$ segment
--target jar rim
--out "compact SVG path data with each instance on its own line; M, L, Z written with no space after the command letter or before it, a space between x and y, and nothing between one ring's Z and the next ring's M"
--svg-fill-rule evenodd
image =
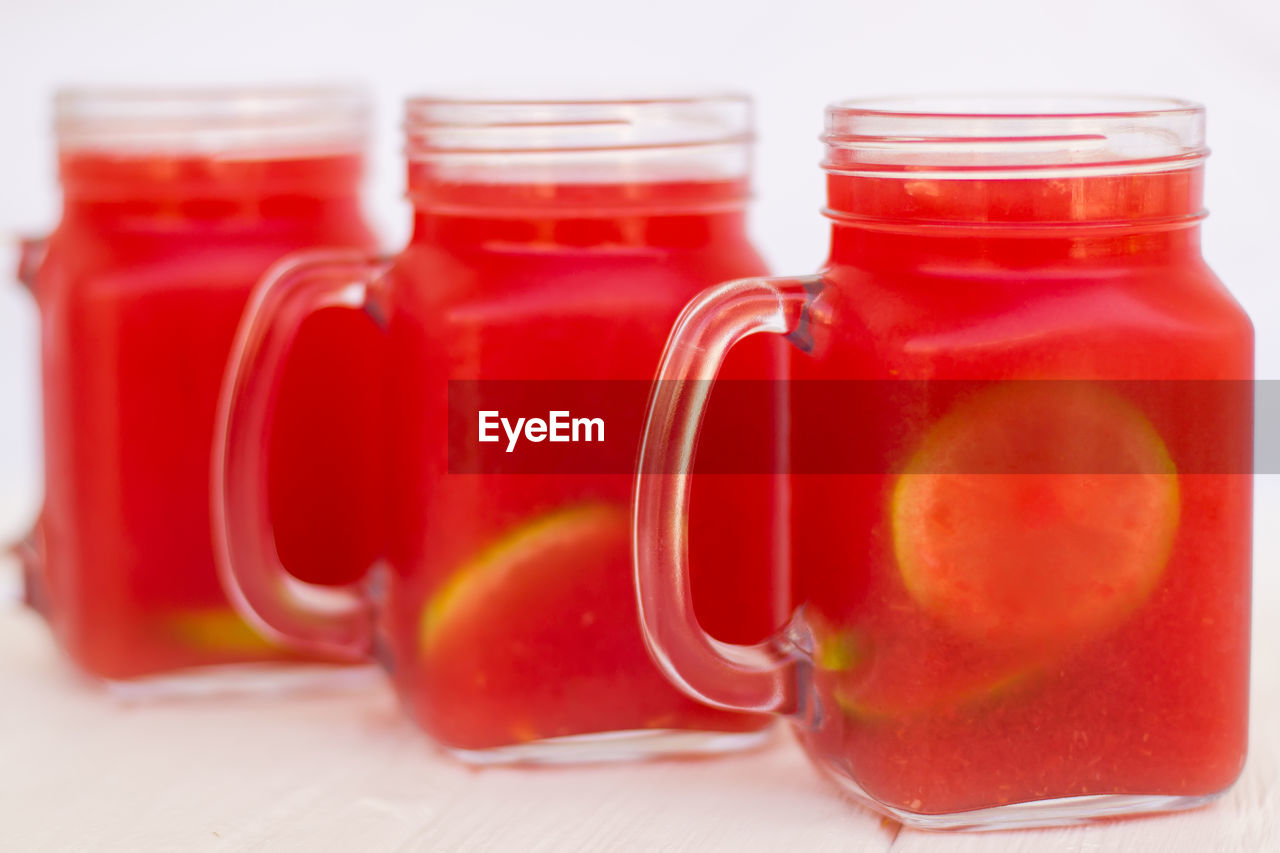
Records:
M506 105L514 106L639 105L680 104L730 102L750 105L752 98L744 93L726 90L695 93L657 93L616 95L596 97L582 96L555 97L448 93L425 93L408 98L406 104L411 109L416 105L443 104L467 104L481 106Z
M828 112L885 116L972 119L1044 119L1130 117L1204 113L1204 106L1199 102L1176 97L1109 94L1077 94L970 93L966 94L935 94L849 98L834 102L828 106ZM1011 105L995 109L982 109L975 106L960 108L965 103L1002 103ZM1012 104L1020 101L1026 104L1059 105L1049 109L1012 108ZM1073 102L1080 104L1075 110L1063 108ZM1094 108L1085 107L1090 103L1099 104Z
M558 152L623 151L659 148L750 144L754 139L754 104L749 95L730 92L551 98L502 95L425 94L407 99L403 126L406 136L406 153L411 160L451 154L518 154L524 152Z
M822 141L827 145L823 167L832 174L895 174L913 177L1023 177L1057 170L1074 174L1115 174L1190 168L1208 156L1204 133L1205 108L1199 103L1179 98L1099 94L1000 94L996 93L857 98L838 101L827 107Z
M550 97L497 94L431 94L408 99L403 127L411 197L434 198L436 186L470 184L526 186L646 185L687 182L734 182L743 201L754 139L754 105L749 95L722 91Z
M54 96L54 133L59 148L64 151L96 150L117 153L210 153L249 156L277 155L302 156L363 150L369 133L370 99L364 87L348 84L304 85L186 86L78 86L59 89Z

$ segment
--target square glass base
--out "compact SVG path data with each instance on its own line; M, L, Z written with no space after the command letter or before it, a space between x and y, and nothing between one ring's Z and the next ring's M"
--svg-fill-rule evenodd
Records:
M546 765L621 762L674 757L713 756L759 748L773 740L778 726L770 725L760 730L749 732L722 732L664 729L616 731L547 739L484 750L468 750L445 748L446 752L462 762L474 765Z
M1130 816L1136 816L1188 810L1208 804L1220 797L1222 792L1207 795L1187 796L1125 794L1108 794L1066 797L1016 803L961 812L930 814L907 811L883 804L870 797L858 784L834 768L820 765L825 774L847 795L862 805L914 829L976 832L1069 826Z

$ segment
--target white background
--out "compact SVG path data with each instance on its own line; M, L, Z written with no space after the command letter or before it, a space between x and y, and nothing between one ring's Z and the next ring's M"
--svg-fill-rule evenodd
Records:
M842 97L932 91L1085 91L1178 95L1201 100L1209 107L1208 258L1253 316L1259 331L1259 375L1280 378L1280 112L1280 4L1270 0L1076 0L1071 2L924 0L785 0L652 0L617 3L601 0L214 0L0 0L0 237L48 228L58 211L50 122L50 95L57 85L93 83L149 84L355 80L367 82L377 98L378 122L370 210L391 247L405 238L408 212L401 198L399 103L406 94L468 86L617 84L628 89L699 85L746 90L758 98L760 138L754 232L777 271L808 272L821 262L825 246L817 137L824 103ZM17 289L0 285L0 542L27 524L39 499L38 429L35 417L34 309Z

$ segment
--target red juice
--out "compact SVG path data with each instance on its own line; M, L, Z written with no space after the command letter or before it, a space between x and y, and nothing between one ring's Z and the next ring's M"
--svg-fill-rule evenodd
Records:
M216 577L210 536L209 469L215 407L233 334L252 287L275 259L304 247L336 245L373 249L373 237L361 218L357 196L361 157L343 152L316 156L76 150L64 151L60 165L67 200L35 285L42 315L45 413L46 497L40 532L44 553L37 598L67 654L85 671L105 679L123 679L198 665L301 658L262 639L232 611ZM355 521L339 539L307 512L321 503L333 514L360 512L331 487L337 469L347 481L367 482L370 458L329 462L334 446L368 444L362 410L327 400L315 391L322 366L343 358L365 371L378 356L349 318L320 317L305 331L282 393L280 422L289 434L274 439L291 449L278 455L270 476L283 553L302 568L340 580L347 562L368 563L377 547L373 525ZM319 491L309 505L293 505L291 494Z
M836 218L825 310L844 319L809 357L792 360L796 379L957 380L967 393L949 425L888 407L864 412L868 431L894 422L906 448L896 475L797 475L792 494L796 516L844 530L840 541L796 540L796 600L808 603L818 662L815 690L828 715L807 740L828 765L878 802L910 812L939 815L1035 800L1109 794L1205 797L1229 787L1244 763L1247 728L1251 480L1245 471L1179 473L1180 458L1168 449L1203 442L1247 442L1248 424L1153 418L1112 390L1079 399L1106 436L1116 465L1136 453L1143 473L992 473L930 457L929 442L949 444L944 453L965 454L963 431L980 418L1001 423L1011 460L1055 426L1035 411L1037 391L992 392L1001 380L1248 380L1253 367L1250 323L1199 257L1198 230L1201 169L1146 174L1034 180L937 180L831 175L829 187ZM1035 224L1072 222L1053 234L1035 234ZM1130 228L1088 227L1095 220L1132 223ZM849 583L849 560L859 565L859 583Z
M760 273L764 267L745 235L741 181L678 183L426 186L411 243L391 273L389 370L390 530L389 645L400 690L416 719L439 743L466 751L518 746L557 737L637 730L744 732L761 729L766 718L707 709L670 686L649 659L635 617L628 512L633 477L617 471L558 474L459 474L447 472L447 391L450 380L549 380L545 404L554 408L556 380L650 381L667 331L684 301L711 282ZM693 543L699 616L713 633L739 642L759 639L773 628L781 611L774 580L778 514L776 477L726 474L698 479L694 506L701 528ZM781 356L775 342L761 340L744 347L729 367L732 376L777 378ZM743 440L772 443L778 427L765 418ZM453 199L465 200L470 211L450 210Z

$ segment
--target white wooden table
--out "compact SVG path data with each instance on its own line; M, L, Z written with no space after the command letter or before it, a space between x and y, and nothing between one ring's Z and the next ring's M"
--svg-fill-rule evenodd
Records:
M1175 815L1064 829L962 835L912 832L864 811L835 794L785 736L768 749L723 759L555 769L468 769L443 757L400 716L388 688L376 680L365 690L318 696L182 700L132 705L79 680L60 660L39 620L11 606L0 608L0 851L343 851L480 850L547 851L677 850L916 851L1158 851L1280 853L1280 576L1280 478L1261 478L1257 513L1252 746L1244 777L1228 795L1206 809Z

